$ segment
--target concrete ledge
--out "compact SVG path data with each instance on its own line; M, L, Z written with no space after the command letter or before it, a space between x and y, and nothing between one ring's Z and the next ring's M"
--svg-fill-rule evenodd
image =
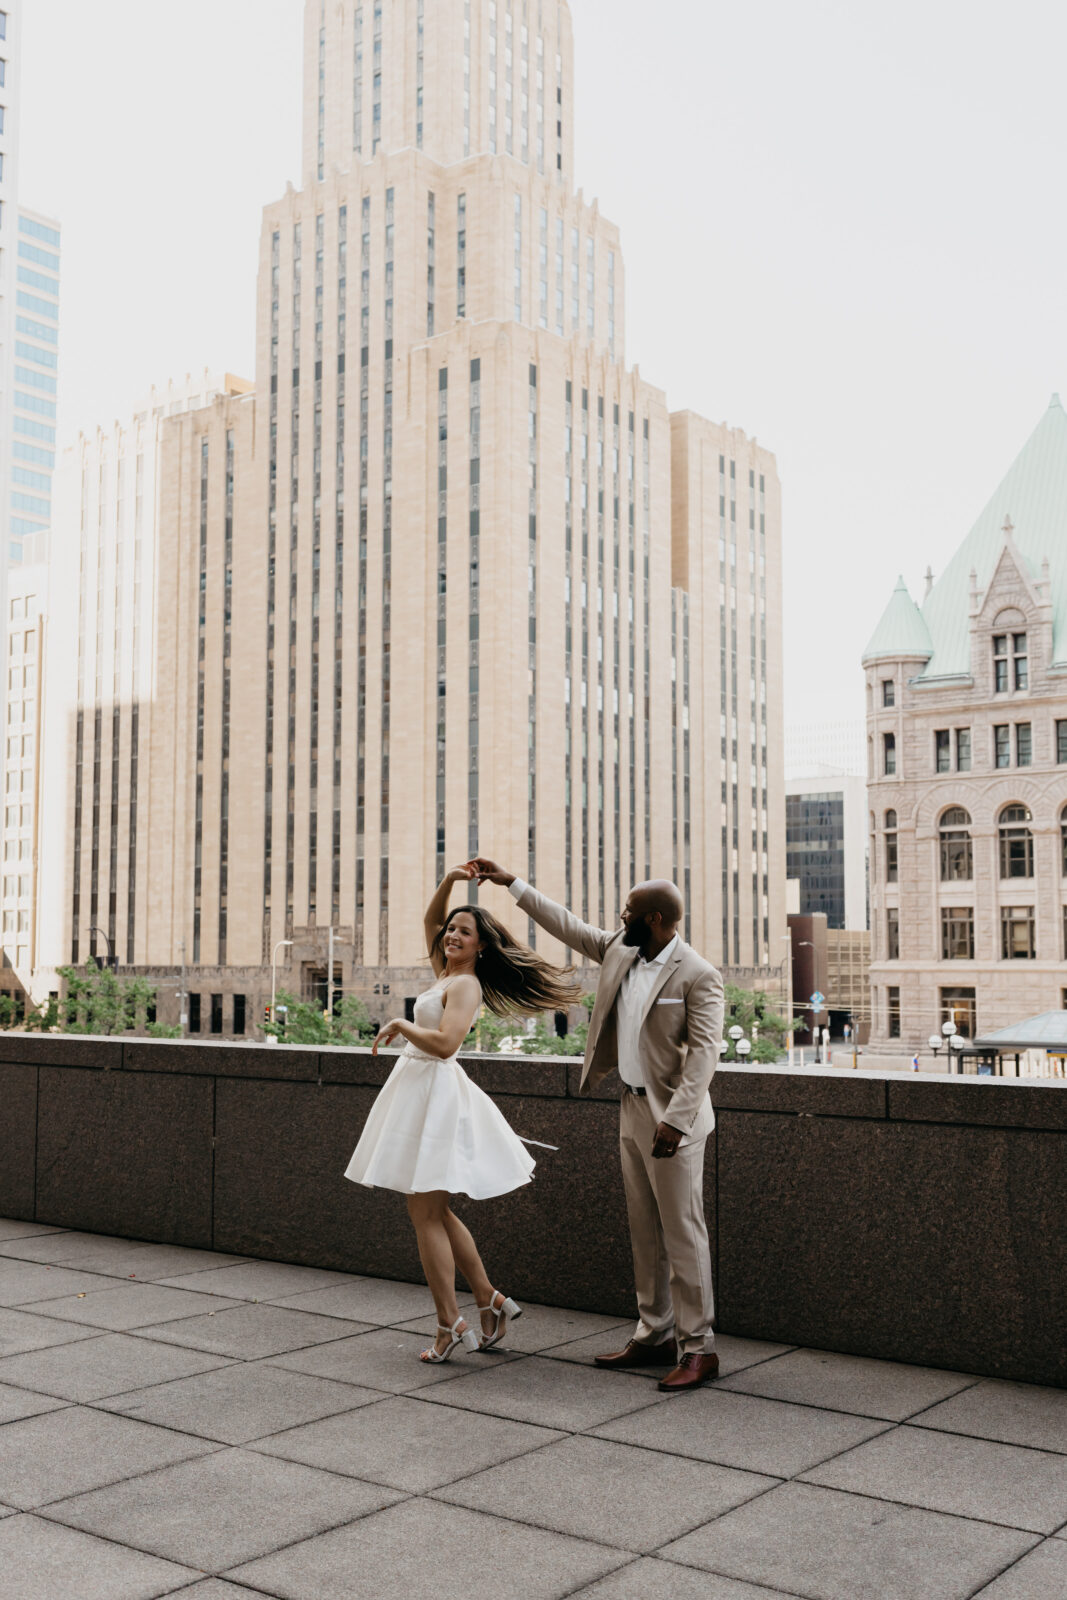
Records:
M719 1068L713 1087L719 1125L708 1145L705 1199L716 1269L720 1328L725 1332L1036 1382L1067 1385L1067 1234L1067 1085L896 1073L748 1066ZM0 1212L31 1220L406 1280L422 1278L402 1197L349 1185L342 1175L370 1106L396 1058L354 1050L5 1034L0 1043ZM617 1080L592 1098L578 1098L579 1064L566 1058L474 1056L464 1061L474 1079L500 1099L516 1132L560 1149L539 1151L535 1182L488 1205L458 1200L500 1282L530 1300L626 1317L633 1309L632 1267L618 1161Z

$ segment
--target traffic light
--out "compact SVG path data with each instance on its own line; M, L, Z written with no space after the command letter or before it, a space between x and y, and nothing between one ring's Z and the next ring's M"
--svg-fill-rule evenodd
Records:
M267 1003L264 1007L264 1026L270 1025L272 1020L271 1011L271 1006Z

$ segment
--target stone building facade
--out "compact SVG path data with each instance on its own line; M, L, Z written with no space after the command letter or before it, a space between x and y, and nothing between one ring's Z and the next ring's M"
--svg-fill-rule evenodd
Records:
M265 209L260 249L255 387L169 421L161 450L152 704L140 716L150 784L137 852L136 929L117 895L115 937L135 967L203 969L212 993L241 993L256 1017L276 957L280 984L310 995L323 982L332 927L336 983L371 1000L380 1015L424 959L421 918L428 892L446 868L476 851L491 853L590 920L611 927L634 880L673 876L687 897L686 936L716 962L764 969L779 961L784 930L780 496L774 457L741 431L678 412L625 361L624 267L617 229L572 184L574 76L569 7L558 0L366 0L306 8L303 186ZM68 950L82 959L91 948L85 864L106 859L107 764L94 802L79 813L97 829L72 870ZM487 904L554 958L565 956L499 892ZM88 693L78 715L97 716Z
M960 549L918 607L901 580L863 656L867 698L872 926L872 1041L891 1049L916 1049L947 1020L970 1038L1067 1003L1067 416L1056 397Z

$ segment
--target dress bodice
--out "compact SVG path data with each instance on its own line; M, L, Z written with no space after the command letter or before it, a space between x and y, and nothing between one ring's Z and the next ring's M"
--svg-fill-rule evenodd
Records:
M416 1026L424 1028L437 1028L441 1021L444 1009L443 993L440 985L436 985L416 998L414 1009L414 1019Z

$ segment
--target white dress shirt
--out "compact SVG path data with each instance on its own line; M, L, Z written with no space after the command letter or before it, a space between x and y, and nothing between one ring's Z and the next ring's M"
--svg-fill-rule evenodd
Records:
M642 1018L650 992L662 974L662 968L674 952L678 942L678 934L650 961L638 955L627 972L616 997L618 1070L623 1082L634 1088L646 1088L640 1057L639 1041ZM516 877L509 886L509 891L517 901L528 887L526 882Z

